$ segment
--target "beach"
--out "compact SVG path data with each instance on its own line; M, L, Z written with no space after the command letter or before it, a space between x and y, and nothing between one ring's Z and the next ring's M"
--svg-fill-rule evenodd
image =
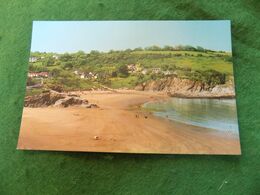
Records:
M81 151L100 152L131 153L153 153L176 154L241 154L240 148L239 137L234 135L206 128L185 124L154 116L151 112L146 111L141 108L141 105L147 102L161 100L170 98L163 93L157 92L149 92L129 90L119 90L115 91L83 91L81 97L87 99L90 103L97 104L99 108L85 108L76 106L65 108L48 107L44 108L31 108L25 107L23 111L23 115L18 145L17 149L33 150Z

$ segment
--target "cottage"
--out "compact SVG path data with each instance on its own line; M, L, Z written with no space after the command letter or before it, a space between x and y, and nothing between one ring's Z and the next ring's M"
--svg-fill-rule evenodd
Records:
M81 79L84 79L85 78L85 74L84 73L80 73L82 74L79 74Z
M172 75L173 74L172 71L167 70L162 72L164 73L162 74L167 75Z
M90 72L86 74L86 78L91 79L97 79L98 78L98 74L96 73Z
M32 78L36 78L34 77L39 78L47 78L49 76L48 73L49 72L29 72L28 75L28 77Z
M31 63L37 62L38 58L36 57L32 57L32 55L29 59L29 62L33 62Z
M59 56L55 55L51 56L56 60L60 59L59 58Z
M132 72L131 73L136 71L137 69L136 65L134 64L130 64L128 65L127 66L128 72Z
M148 70L146 69L144 69L140 72L144 75L146 75L148 72Z
M159 68L152 68L151 70L153 71L151 72L157 74L161 72L161 69Z
M130 65L126 65L129 73L133 73L136 72L141 71L141 67L140 64L128 64Z

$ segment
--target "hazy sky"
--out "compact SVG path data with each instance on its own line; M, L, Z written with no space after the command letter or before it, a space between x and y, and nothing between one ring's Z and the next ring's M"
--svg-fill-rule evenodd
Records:
M33 21L33 27L31 51L52 52L62 53L67 52L75 52L81 50L87 52L94 50L104 51L125 49L129 48L133 49L137 47L145 47L155 45L162 46L169 45L173 46L180 45L184 45L201 46L208 49L217 50L231 51L231 36L230 21L226 20L220 21Z

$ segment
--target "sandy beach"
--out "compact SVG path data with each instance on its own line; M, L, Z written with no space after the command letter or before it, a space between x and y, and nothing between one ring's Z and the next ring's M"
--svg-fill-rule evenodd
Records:
M100 108L85 108L76 106L67 108L56 108L52 107L42 108L24 108L22 121L18 145L18 149L33 150L51 150L74 151L107 152L142 153L190 154L241 154L240 148L239 137L233 135L210 129L194 126L172 121L154 116L150 113L141 109L140 105L146 102L159 100L168 97L162 93L148 92L126 91L122 90L117 92L105 91L93 91L85 92L81 97L86 98L89 102L97 104Z

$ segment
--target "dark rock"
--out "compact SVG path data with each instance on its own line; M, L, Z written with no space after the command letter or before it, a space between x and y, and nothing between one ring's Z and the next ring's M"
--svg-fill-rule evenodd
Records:
M55 102L54 106L66 107L70 106L77 105L87 104L88 102L89 101L76 97L66 97L66 98L58 100L59 101Z
M98 108L100 107L96 104L89 104L84 107L86 108Z
M25 97L24 107L46 107L55 104L55 102L61 99L63 99L67 96L64 94L51 91L43 93L42 94L33 96L29 96Z

